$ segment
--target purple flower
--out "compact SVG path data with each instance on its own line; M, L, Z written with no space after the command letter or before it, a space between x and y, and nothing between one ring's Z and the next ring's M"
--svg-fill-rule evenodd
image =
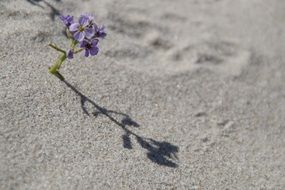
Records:
M96 30L95 36L99 38L105 38L107 34L106 34L105 30L105 26L100 26L102 27L97 27Z
M69 50L67 56L68 59L73 59L74 55L74 51L73 50Z
M77 22L70 25L69 28L70 32L74 33L73 34L73 36L77 41L82 42L84 39L85 38L91 39L94 36L95 32L95 28L93 24L89 24L91 23L90 17L89 17L85 15L81 15L77 24Z
M90 53L92 57L93 56L94 56L98 54L99 50L99 48L97 47L99 40L97 39L93 39L90 41L85 40L81 42L80 47L84 49L85 49L85 56L88 57Z
M73 24L74 20L73 22L73 16L67 15L68 16L60 15L60 18L64 24L68 27L72 24Z
M89 20L89 24L94 24L94 15L89 13L86 13L81 15L82 16Z

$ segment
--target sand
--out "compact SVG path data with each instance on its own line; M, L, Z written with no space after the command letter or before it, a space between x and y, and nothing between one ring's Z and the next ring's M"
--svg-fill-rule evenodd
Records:
M285 2L281 0L180 0L174 1L164 0L9 0L0 0L0 190L65 189L198 189L268 189L281 190L285 188L285 64ZM96 20L106 25L109 36L100 44L101 51L98 56L86 59L82 54L65 63L61 70L66 79L64 82L48 73L48 68L56 59L58 53L46 46L50 42L54 42L67 49L68 44L58 17L59 13L67 13L78 16L83 12L91 12L96 14Z

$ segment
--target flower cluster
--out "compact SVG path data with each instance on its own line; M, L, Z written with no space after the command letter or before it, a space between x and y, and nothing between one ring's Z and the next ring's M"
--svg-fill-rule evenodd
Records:
M85 51L84 54L86 57L93 56L97 55L99 51L98 44L100 40L106 37L105 27L97 25L94 20L94 16L90 14L82 14L76 22L72 16L68 15L67 16L61 15L60 18L66 28L66 36L70 39L71 43L70 47L68 51L64 50L52 43L48 45L53 48L62 54L58 59L53 66L49 68L49 72L57 76L62 80L64 80L63 76L59 72L60 67L67 58L72 59L74 55L82 51Z
M105 29L104 26L99 26L95 23L94 18L95 17L90 14L84 14L79 17L78 22L74 21L73 17L69 15L65 16L61 16L60 18L67 28L67 35L72 38L73 42L73 44L71 48L68 52L68 58L72 60L74 53L74 44L80 43L80 47L85 50L85 56L88 57L89 55L94 56L98 54L99 50L98 46L99 39L103 39L106 35Z

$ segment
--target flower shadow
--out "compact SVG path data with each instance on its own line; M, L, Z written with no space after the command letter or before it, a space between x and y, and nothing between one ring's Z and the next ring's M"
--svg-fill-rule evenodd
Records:
M139 127L141 126L128 115L117 111L109 110L105 108L100 106L80 92L73 86L65 80L62 80L63 83L73 91L80 97L81 107L84 113L89 116L93 116L97 117L98 115L102 115L106 117L111 121L121 128L124 132L123 136L122 134L123 147L127 149L132 149L133 147L132 142L130 137L133 136L137 142L143 149L147 150L147 158L158 165L176 168L178 165L177 163L178 159L177 154L179 150L179 147L165 141L161 142L150 138L143 137L130 130L129 127ZM92 113L88 112L86 108L87 103L92 105L94 110ZM119 117L120 119L116 119Z
M26 1L35 6L37 6L43 9L45 9L47 7L51 10L49 14L49 15L53 22L54 20L55 22L55 18L60 15L60 11L57 9L55 7L45 0L26 0ZM53 0L56 2L60 2L62 0ZM44 4L46 5L44 6L40 4L42 2Z

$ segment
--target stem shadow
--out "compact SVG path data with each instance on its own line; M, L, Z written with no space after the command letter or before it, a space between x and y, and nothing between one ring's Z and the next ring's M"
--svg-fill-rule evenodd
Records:
M163 166L171 167L175 168L179 166L177 163L178 159L177 154L179 150L179 147L172 144L168 142L162 141L162 142L149 138L143 137L130 130L129 127L139 127L141 126L128 115L117 111L109 110L105 108L100 106L79 91L73 86L65 80L61 81L69 88L76 93L76 95L80 97L81 107L84 113L89 116L93 116L97 117L98 115L102 115L106 117L111 121L121 128L124 132L123 136L122 134L123 147L127 149L131 149L133 148L131 140L131 136L135 137L136 141L142 148L147 150L147 155L148 159L157 164ZM86 108L87 103L92 104L94 111L91 112L93 113L89 113ZM115 119L119 117L122 119Z
M43 2L49 9L50 7L51 12L50 10L49 17L53 20L51 21L55 21L55 18L60 15L60 11L53 6L45 0L26 0L26 1L35 6L37 6L43 9L45 9L45 6L41 5L40 2ZM60 2L62 0L53 0L56 2Z

